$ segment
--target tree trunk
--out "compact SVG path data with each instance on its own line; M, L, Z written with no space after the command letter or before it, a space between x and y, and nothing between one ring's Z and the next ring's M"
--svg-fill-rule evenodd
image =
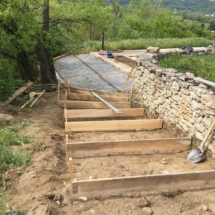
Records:
M37 59L38 59L40 67L41 75L42 80L44 84L53 84L54 82L54 81L51 75L50 68L46 53L44 48L43 45L42 46L40 42L39 42L36 48Z
M54 65L52 57L50 53L50 50L43 45L40 40L36 48L37 58L39 62L40 66L41 74L42 81L47 84L53 83L57 81ZM44 0L43 9L43 24L42 28L43 32L43 41L46 42L46 34L48 33L49 29L49 22L50 18L49 15L49 0Z

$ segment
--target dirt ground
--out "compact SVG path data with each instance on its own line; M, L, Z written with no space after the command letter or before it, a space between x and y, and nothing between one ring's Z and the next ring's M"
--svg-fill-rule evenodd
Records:
M43 97L46 102L40 100L33 109L25 108L20 110L17 106L11 105L1 112L5 111L9 108L14 110L13 114L15 118L24 121L31 121L30 125L21 132L24 134L33 134L35 138L35 142L27 146L35 152L32 155L32 165L23 170L19 169L9 171L5 176L6 190L5 190L9 203L13 210L21 210L23 214L32 215L56 215L60 214L77 215L140 215L144 214L148 215L152 214L159 215L174 215L178 214L189 215L204 215L215 214L215 188L198 188L187 190L183 189L169 192L152 192L130 193L123 193L119 195L101 196L86 199L73 199L69 180L68 163L66 159L65 134L63 120L63 109L57 106L56 102L57 98L57 94L54 92L50 93L45 93ZM160 173L158 174L203 170L210 170L215 168L215 159L209 154L206 162L198 164L193 164L185 158L190 151L176 154L134 155L83 157L74 159L74 177L78 179L87 179L91 176L94 178L153 174ZM165 126L164 129L155 131L129 132L90 132L68 133L69 141L82 142L101 140L127 140L132 139L173 137L182 136L184 135L172 127Z

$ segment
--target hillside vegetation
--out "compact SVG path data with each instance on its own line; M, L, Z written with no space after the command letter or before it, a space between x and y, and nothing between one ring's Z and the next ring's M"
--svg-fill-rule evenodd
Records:
M163 6L172 10L176 9L179 11L181 11L189 13L198 13L209 14L213 14L215 11L215 1L205 0L163 0Z
M53 57L69 51L72 54L78 53L80 49L98 49L101 38L101 33L105 31L105 41L111 49L134 49L143 48L148 44L162 46L164 39L168 38L177 42L165 42L166 46L174 45L189 45L187 44L178 44L179 39L197 38L202 37L205 42L195 43L199 46L202 44L207 45L214 43L211 39L211 33L207 28L196 23L185 20L183 17L168 10L162 7L162 0L131 0L127 6L122 7L115 0L111 0L110 4L107 6L103 0L75 0L71 1L65 0L45 0L41 2L32 0L2 0L0 6L0 42L1 46L0 55L0 100L6 100L14 91L14 86L29 80L34 81L38 80L46 84L51 84L57 81L53 61ZM150 44L142 41L150 41ZM96 48L92 46L92 44L96 44Z

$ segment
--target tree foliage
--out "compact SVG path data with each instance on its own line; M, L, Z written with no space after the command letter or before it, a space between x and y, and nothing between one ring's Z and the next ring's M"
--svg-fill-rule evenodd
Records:
M181 38L195 36L207 36L209 31L205 28L198 28L195 24L191 25L184 21L181 16L176 16L171 12L161 7L161 0L154 0L153 3L149 0L132 0L128 6L122 7L119 5L118 0L111 0L111 5L106 5L103 0L45 0L41 1L35 0L2 0L0 6L0 42L1 46L0 53L0 84L0 100L5 100L13 91L13 87L17 80L35 80L40 79L46 84L55 82L56 80L53 57L66 52L77 53L84 41L95 40L101 40L101 31L105 31L105 39L114 40L140 38L155 38L176 37Z

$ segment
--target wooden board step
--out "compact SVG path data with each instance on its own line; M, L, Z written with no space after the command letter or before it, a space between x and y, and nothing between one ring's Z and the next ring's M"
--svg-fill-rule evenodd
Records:
M69 157L82 156L88 156L92 155L99 154L105 155L113 153L122 153L143 154L172 153L179 152L188 150L191 146L191 138L163 138L161 139L148 139L132 140L110 141L87 142L67 142L66 146L67 150L67 156Z
M215 170L210 170L206 171L191 172L177 173L167 174L147 175L133 176L110 178L104 178L88 180L72 181L72 189L73 197L78 197L82 196L89 197L99 195L105 195L114 194L114 195L127 192L131 192L154 191L160 191L190 188L199 187L210 187L215 186Z
M91 121L71 122L65 122L65 130L68 131L78 132L85 131L123 131L128 130L126 131L137 130L151 130L160 129L162 128L163 120L159 119L142 119L140 120L122 120L102 121Z
M67 95L67 99L70 100L88 101L100 101L95 96L91 94L91 95L82 94L78 93L68 93ZM101 97L108 102L128 102L128 97L126 96L122 96L120 97L118 96L102 95Z
M100 102L84 101L68 101L67 99L66 104L66 108L77 109L107 109L107 107L104 103ZM128 102L111 102L112 105L117 108L130 108L131 104ZM60 107L64 107L64 105L65 101L59 99L58 104Z
M89 95L92 95L91 91L92 92L98 93L96 94L103 96L101 95L114 96L125 97L125 96L129 97L129 94L124 94L113 92L102 91L98 90L86 89L82 88L78 88L70 87L70 93L77 93Z
M91 109L73 110L64 110L64 118L70 119L85 118L110 118L130 117L140 117L144 115L144 109L142 108L125 108L123 109L118 109L123 113L119 114L115 113L113 110L109 109Z

